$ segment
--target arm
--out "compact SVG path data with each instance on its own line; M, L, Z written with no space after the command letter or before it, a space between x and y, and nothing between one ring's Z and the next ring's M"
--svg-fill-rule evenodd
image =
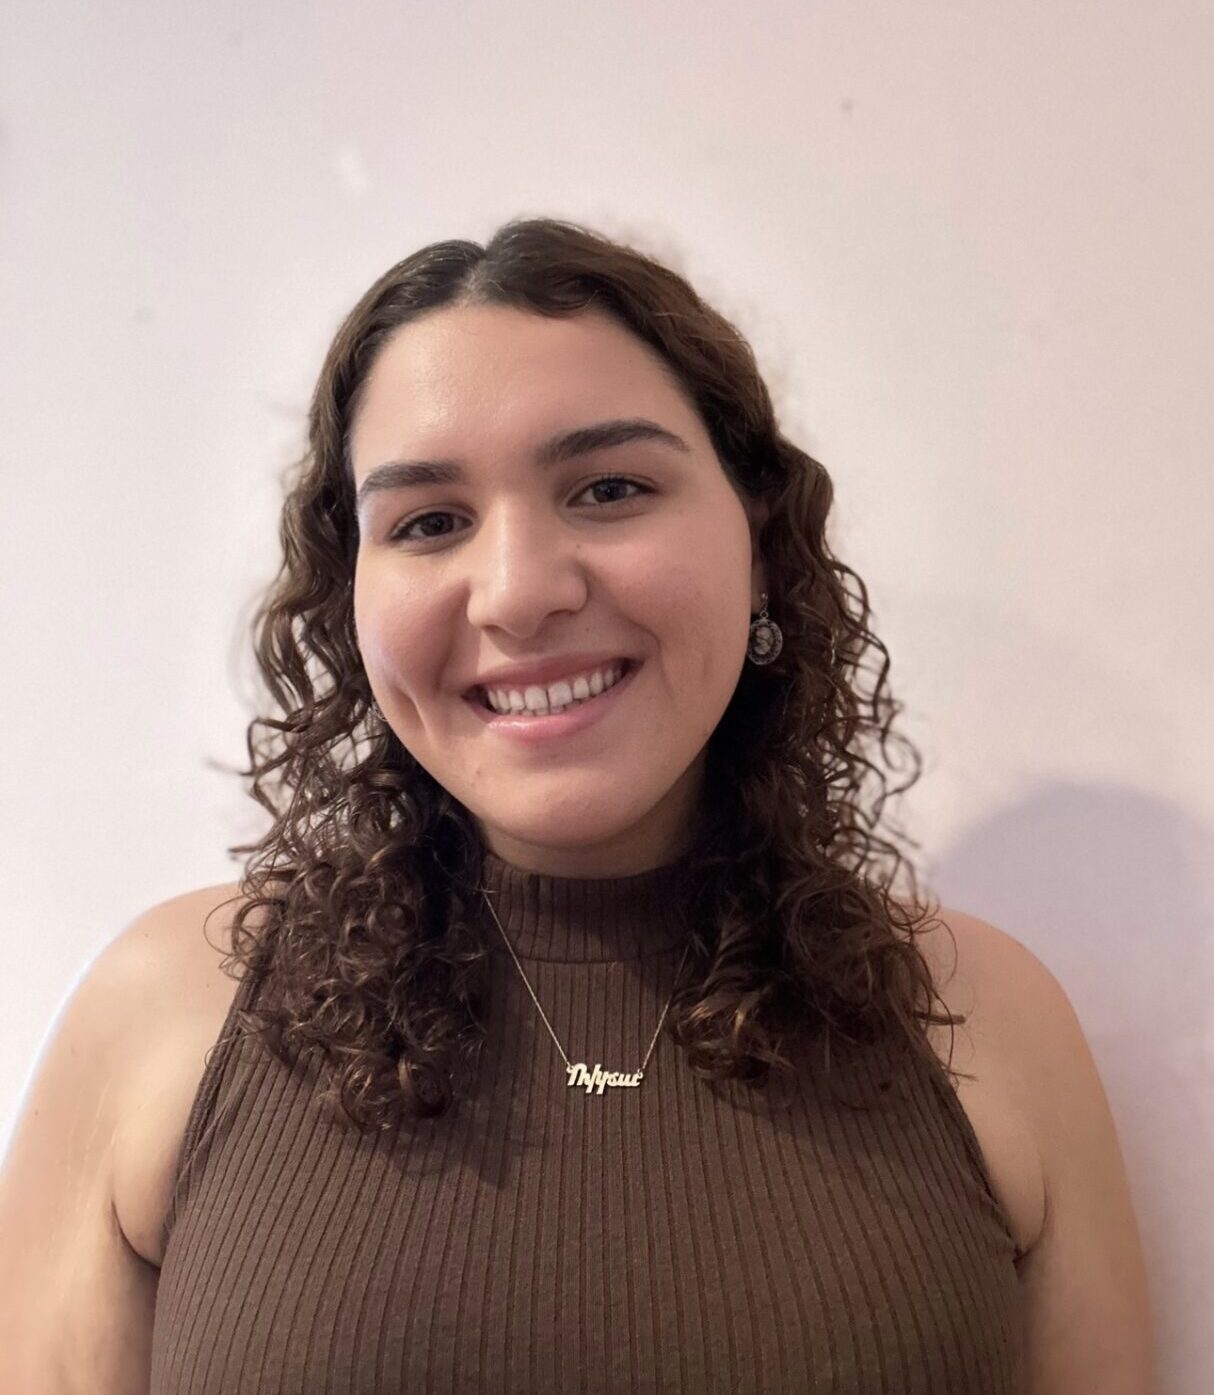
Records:
M1029 1104L1045 1182L1045 1219L1041 1234L1019 1266L1028 1312L1028 1395L1155 1395L1154 1349L1147 1275L1122 1154L1106 1094L1078 1018L1064 990L1046 966L1012 936L967 917L979 932L987 1001L1001 1039L1030 1085Z
M113 1148L124 1079L120 1063L131 1058L127 1041L149 986L142 936L151 911L100 952L66 1002L33 1074L0 1173L0 1389L34 1395L146 1395L150 1378L151 1335L159 1271L136 1254L123 1235L112 1203Z

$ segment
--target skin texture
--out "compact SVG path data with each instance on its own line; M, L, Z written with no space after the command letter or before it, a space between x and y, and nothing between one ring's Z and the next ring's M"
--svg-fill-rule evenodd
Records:
M459 460L468 482L376 492L361 511L354 615L365 669L382 712L408 751L474 815L487 846L513 864L558 875L616 876L648 869L680 853L703 778L704 748L732 696L744 663L749 624L764 584L752 547L756 518L727 478L700 418L654 351L602 311L554 320L508 307L445 307L397 331L379 353L350 435L355 487L378 465L394 459ZM525 749L489 731L463 701L466 688L489 668L588 650L638 656L645 662L612 711L590 729L543 750ZM649 419L684 439L688 453L643 440L541 468L531 458L540 442L563 430L634 416ZM652 492L620 485L588 490L595 477L618 473ZM402 524L438 511L405 539L390 539Z

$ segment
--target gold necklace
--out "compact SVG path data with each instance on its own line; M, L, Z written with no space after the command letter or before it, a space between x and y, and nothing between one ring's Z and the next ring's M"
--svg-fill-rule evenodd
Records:
M663 1010L656 1029L640 1068L632 1074L603 1071L600 1064L596 1063L592 1070L585 1062L571 1063L550 1024L483 886L482 895L514 961L536 1007L565 1064L567 1075L567 1086L582 1086L587 1093L602 1094L606 1087L635 1087L639 1085L674 997L691 944L689 939L675 977L675 985Z

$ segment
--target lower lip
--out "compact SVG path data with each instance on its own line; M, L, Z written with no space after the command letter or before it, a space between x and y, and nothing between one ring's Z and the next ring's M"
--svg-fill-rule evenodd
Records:
M594 725L617 705L619 697L630 685L642 665L633 661L626 674L607 691L559 714L527 717L515 714L499 714L486 707L476 698L465 698L466 702L491 731L525 746L537 746L571 736Z

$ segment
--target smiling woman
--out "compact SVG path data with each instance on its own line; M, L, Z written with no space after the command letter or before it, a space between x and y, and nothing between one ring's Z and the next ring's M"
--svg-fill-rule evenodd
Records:
M825 468L784 436L750 348L676 272L584 228L544 218L507 224L487 243L437 242L392 267L358 300L329 348L311 404L308 445L283 508L284 565L257 616L253 641L273 709L249 725L252 795L274 818L236 885L157 907L110 959L103 998L167 1002L155 1053L119 1051L82 1006L60 1055L92 1061L105 1111L83 1132L65 1109L31 1109L5 1214L31 1241L55 1209L46 1158L68 1156L56 1176L105 1177L87 1252L39 1256L37 1294L77 1294L74 1344L42 1343L58 1370L80 1349L152 1393L468 1391L830 1391L837 1395L1012 1395L1016 1390L1146 1392L1149 1335L1134 1221L1107 1106L1062 992L1010 936L934 904L881 818L894 762L918 778L919 753L895 731L887 652L871 628L867 589L825 538L834 489ZM132 1297L121 1316L88 1304L85 1276L122 1272ZM219 911L225 983L200 948L203 924ZM966 1023L963 1073L950 1071L953 1026ZM69 1147L80 1134L108 1139L99 1157Z

